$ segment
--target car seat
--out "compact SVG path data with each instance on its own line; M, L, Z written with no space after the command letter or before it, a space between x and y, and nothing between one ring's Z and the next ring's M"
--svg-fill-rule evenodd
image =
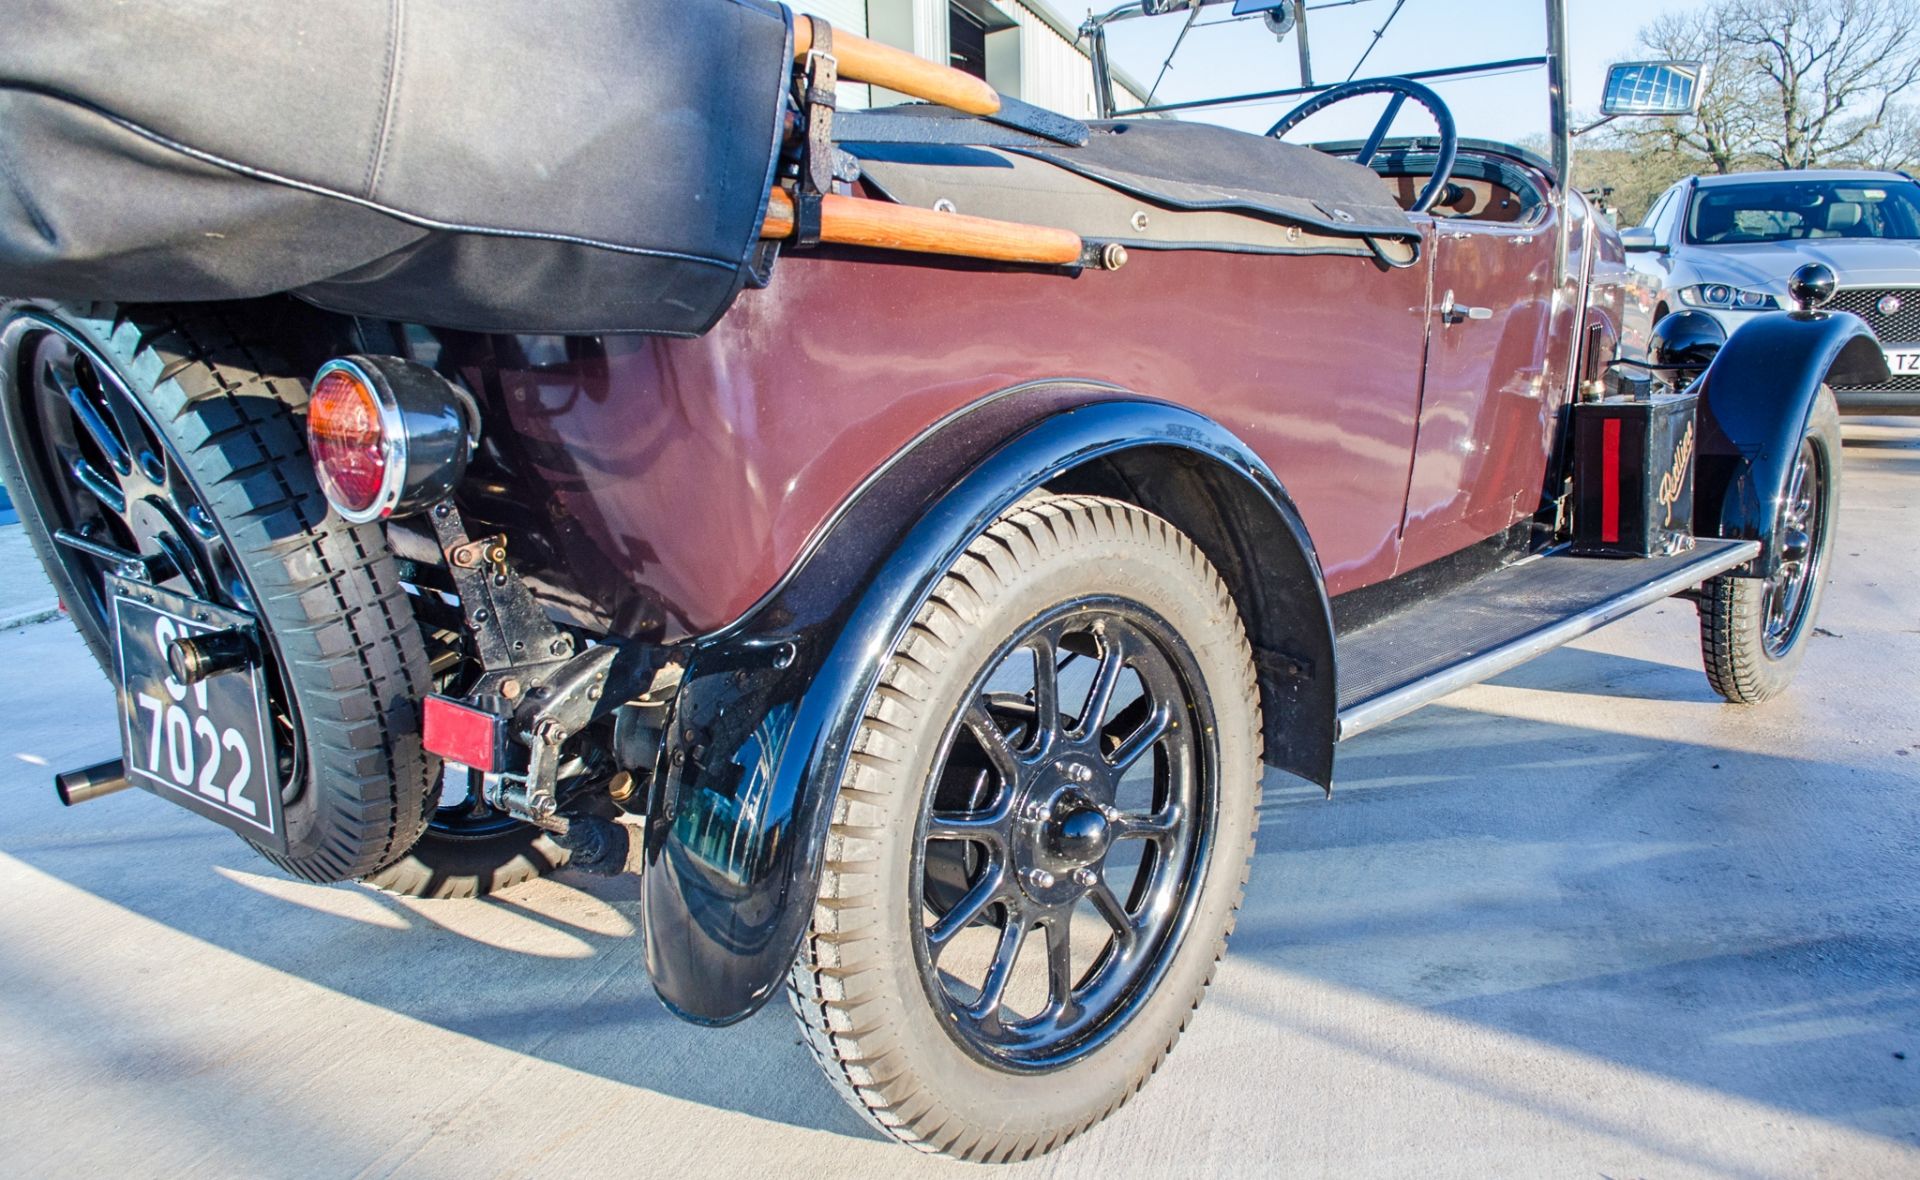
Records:
M1859 202L1831 202L1827 208L1822 236L1855 237L1866 236L1867 230L1864 221L1864 208Z

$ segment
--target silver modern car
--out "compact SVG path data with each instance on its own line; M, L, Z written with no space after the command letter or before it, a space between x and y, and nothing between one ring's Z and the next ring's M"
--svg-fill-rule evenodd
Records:
M1920 183L1902 173L1843 170L1809 170L1692 177L1676 183L1651 205L1645 223L1620 235L1631 262L1656 288L1654 320L1681 309L1702 309L1721 323L1729 335L1754 314L1789 306L1787 280L1795 269L1812 261L1826 264L1839 281L1828 307L1861 315L1881 341L1892 377L1887 384L1835 390L1842 412L1920 414Z

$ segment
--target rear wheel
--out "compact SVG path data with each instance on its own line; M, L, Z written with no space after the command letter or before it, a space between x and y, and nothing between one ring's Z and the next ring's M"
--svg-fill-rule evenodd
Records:
M1203 995L1232 925L1252 848L1260 781L1259 708L1248 645L1234 603L1204 555L1167 522L1125 503L1087 497L1029 500L994 525L947 574L884 669L836 803L820 894L789 992L812 1050L843 1097L884 1131L919 1148L977 1161L1021 1160L1050 1150L1110 1113L1140 1087L1170 1051Z
M7 478L20 494L22 517L58 591L103 669L113 675L103 577L115 564L72 540L143 557L160 584L258 616L268 641L265 678L290 849L265 855L298 876L322 882L355 878L391 862L413 844L425 824L429 761L418 745L416 703L426 684L425 651L379 529L347 525L331 515L313 480L296 414L305 401L305 385L261 340L244 314L233 310L151 311L14 304L0 316Z
M102 578L114 563L71 542L143 556L160 584L258 616L269 638L268 700L290 844L288 853L262 853L299 877L322 882L361 877L387 890L423 896L469 896L538 876L565 860L544 834L499 813L438 797L433 760L419 747L417 703L431 686L424 640L378 525L349 526L330 511L309 467L301 419L307 389L297 370L274 353L261 318L241 307L123 308L19 302L0 306L0 463L39 556L102 670L113 676Z
M1731 702L1752 705L1784 692L1804 655L1824 593L1837 518L1841 446L1838 412L1832 392L1824 388L1818 396L1778 513L1780 567L1770 579L1720 576L1703 586L1699 606L1704 667L1714 690Z

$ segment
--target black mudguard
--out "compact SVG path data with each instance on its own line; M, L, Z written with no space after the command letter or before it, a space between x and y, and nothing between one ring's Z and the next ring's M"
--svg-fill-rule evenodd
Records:
M1762 553L1738 573L1762 577L1771 575L1778 560L1777 538L1778 502L1785 492L1815 402L1824 384L1877 384L1890 379L1881 349L1867 324L1851 313L1795 312L1763 315L1740 327L1720 350L1698 382L1700 431L1696 481L1694 528L1697 535L1762 541Z
M1249 617L1268 705L1268 761L1323 784L1330 779L1335 710L1331 619L1320 570L1298 512L1272 472L1229 432L1195 412L1095 384L1055 381L1009 391L941 423L867 482L785 583L735 627L698 644L687 668L649 820L642 900L648 970L661 1000L675 1013L698 1024L727 1024L752 1014L772 995L791 966L816 896L833 805L852 739L885 659L950 564L1005 510L1041 486L1073 485L1075 474L1104 467L1113 478L1154 451L1188 476L1199 470L1216 480L1214 498L1236 504L1238 551L1213 554L1222 569L1257 549L1262 579L1274 588Z

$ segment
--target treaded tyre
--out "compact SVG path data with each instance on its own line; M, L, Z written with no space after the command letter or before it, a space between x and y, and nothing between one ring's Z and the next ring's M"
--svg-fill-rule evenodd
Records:
M499 830L483 833L467 832L437 817L408 852L396 862L362 878L367 885L397 895L432 899L479 898L542 877L564 866L571 855L546 832L497 813L489 818Z
M1841 437L1838 410L1832 391L1823 387L1814 405L1779 515L1782 560L1778 572L1769 579L1714 577L1703 588L1698 602L1704 667L1714 690L1731 703L1754 705L1785 691L1804 655L1824 593L1837 524L1841 466Z
M1202 552L1168 522L1124 502L1088 497L1044 497L1027 500L999 520L954 564L884 667L836 801L820 891L788 991L809 1045L836 1089L881 1131L921 1149L985 1163L1021 1160L1050 1151L1117 1109L1164 1061L1203 996L1232 927L1253 846L1261 784L1260 711L1250 651L1235 603Z
M64 528L124 551L167 554L174 572L161 583L258 615L269 637L268 694L290 849L267 857L298 877L321 882L349 880L393 864L417 841L427 822L432 777L418 738L417 704L429 680L422 639L379 527L347 525L331 513L307 461L300 413L306 401L306 384L272 349L246 308L145 308L18 302L0 305L0 396L7 443L0 455L33 543L86 642L111 677L101 578L111 563L52 539Z

